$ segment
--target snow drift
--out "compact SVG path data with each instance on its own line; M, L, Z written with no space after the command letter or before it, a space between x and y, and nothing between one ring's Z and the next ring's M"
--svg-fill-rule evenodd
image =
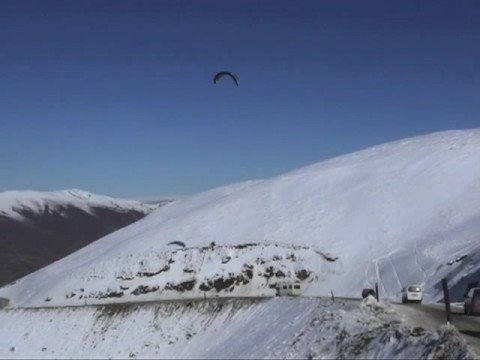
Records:
M385 144L323 162L267 180L252 181L216 189L164 206L138 222L105 237L69 256L20 280L14 285L0 289L0 296L11 299L14 307L31 307L133 302L161 299L191 297L272 295L271 287L281 280L302 281L305 295L328 295L331 289L336 295L358 297L363 287L379 282L381 297L396 298L402 286L413 284L424 284L426 300L440 300L441 292L437 285L442 276L451 276L452 283L466 280L480 269L480 263L471 261L480 249L480 129L437 133ZM167 244L175 241L184 243L186 248Z
M454 327L444 327L435 331L407 326L388 306L379 305L371 297L363 302L332 301L317 298L289 299L285 298L267 299L214 299L135 305L109 305L94 307L19 309L0 311L0 324L10 324L0 328L0 358L200 358L211 359L312 358L387 358L425 358L470 359L475 357Z

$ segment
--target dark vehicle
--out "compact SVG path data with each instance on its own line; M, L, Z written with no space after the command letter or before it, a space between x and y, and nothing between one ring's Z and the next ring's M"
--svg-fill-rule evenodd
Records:
M368 288L364 288L362 291L362 298L365 298L369 296L370 295L374 297L376 297L376 295L374 289Z
M464 313L468 315L480 314L480 287L474 287L470 289L466 295L464 302Z
M470 289L480 287L480 283L479 281L469 282L464 293L464 298L466 298L468 293L469 293Z

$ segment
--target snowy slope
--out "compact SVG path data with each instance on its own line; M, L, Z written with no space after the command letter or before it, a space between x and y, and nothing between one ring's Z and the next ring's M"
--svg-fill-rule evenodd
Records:
M332 291L340 296L359 296L361 289L378 281L382 296L397 297L401 287L413 283L425 284L427 300L437 300L442 297L437 285L440 279L469 261L469 265L452 282L474 273L480 268L480 263L470 261L480 248L480 129L437 133L382 145L320 163L270 179L243 183L212 190L165 206L138 222L106 237L0 291L0 296L11 299L13 306L53 306L138 301L175 297L269 295L275 282L291 279L302 281L306 295L326 295ZM186 244L186 249L168 244L173 241L180 241Z
M309 298L299 299L276 298L267 300L251 299L207 300L120 306L0 310L0 358L203 358L207 359L314 358L364 358L425 358L470 359L475 357L454 327L444 327L434 331L409 327L387 306L378 305L372 297L362 303L337 301L333 304L329 299Z

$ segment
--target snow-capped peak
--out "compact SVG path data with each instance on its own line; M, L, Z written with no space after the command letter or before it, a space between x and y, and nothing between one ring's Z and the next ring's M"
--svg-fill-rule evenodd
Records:
M119 208L127 210L134 210L147 213L159 207L151 204L146 204L138 201L118 199L103 195L99 195L76 189L47 192L41 192L28 190L18 191L6 191L0 193L0 216L5 216L18 219L23 219L22 211L34 212L38 214L60 208L70 206L80 208L85 211L90 212L92 208L97 207Z

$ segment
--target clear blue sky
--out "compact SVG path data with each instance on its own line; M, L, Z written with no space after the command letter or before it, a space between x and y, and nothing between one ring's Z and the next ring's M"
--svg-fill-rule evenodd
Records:
M193 193L224 184L250 179L269 177L338 155L397 139L437 131L478 127L480 118L480 1L385 1L320 1L120 1L23 1L0 1L0 191L15 189L55 190L75 187L94 192L120 196L180 195ZM211 77L219 70L229 70L238 74L241 86L236 88L228 78L214 86Z

